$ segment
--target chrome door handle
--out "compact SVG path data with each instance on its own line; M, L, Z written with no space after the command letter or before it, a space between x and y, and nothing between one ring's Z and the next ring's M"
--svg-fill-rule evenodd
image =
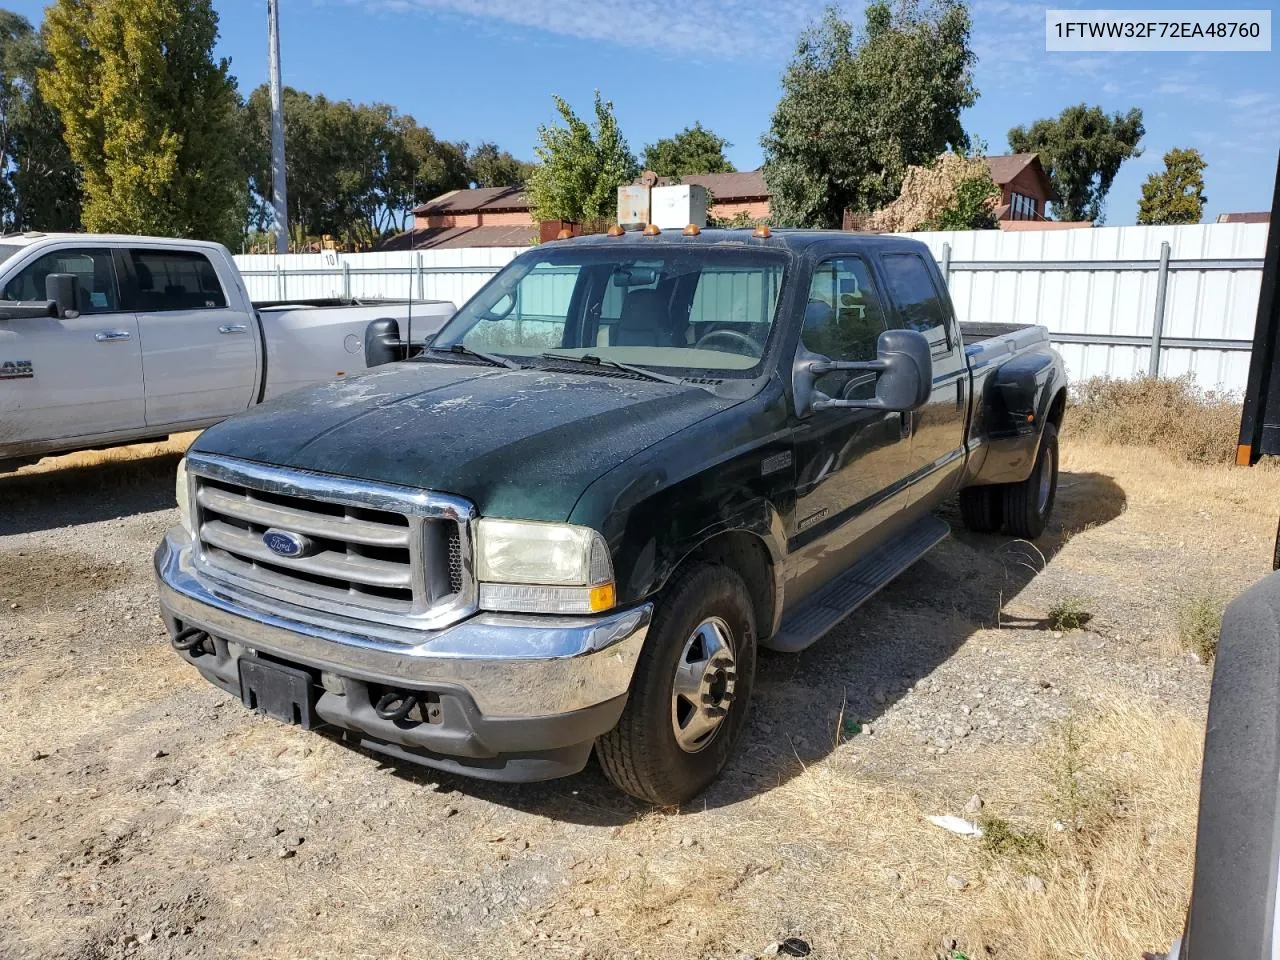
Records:
M94 335L97 342L127 341L131 339L131 333L127 331L115 330L111 331L100 331Z
M244 334L247 330L247 326L243 324L229 324L218 326L219 333L224 335L239 334Z

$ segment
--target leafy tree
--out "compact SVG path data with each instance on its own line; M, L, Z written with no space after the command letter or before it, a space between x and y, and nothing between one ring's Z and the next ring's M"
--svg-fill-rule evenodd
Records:
M0 9L0 225L6 230L72 230L80 227L80 197L79 174L67 151L58 117L41 96L36 85L37 71L49 63L42 38L24 17Z
M783 95L774 112L769 132L761 139L765 152L764 175L772 193L772 219L785 226L840 227L845 209L872 211L892 201L898 194L909 166L926 164L948 148L965 148L969 142L960 122L960 112L976 101L972 72L976 58L969 45L970 19L964 0L902 0L894 5L878 0L866 8L864 30L855 44L854 29L833 6L802 34L783 79Z
M866 221L870 229L897 232L924 230L957 230L990 229L997 227L994 210L1001 196L982 157L945 153L927 165L909 167L900 196L892 203L872 214Z
M508 152L500 150L495 143L484 142L469 153L468 160L470 182L477 187L503 187L518 186L525 183L533 168L532 164L521 161Z
M581 222L611 218L616 208L616 188L634 178L638 171L636 161L618 127L611 102L602 100L598 90L594 100L595 121L592 125L577 116L567 102L558 96L553 97L556 108L564 122L563 126L540 126L538 133L540 143L534 149L540 163L532 172L526 186L534 220L563 220Z
M662 177L677 178L697 174L735 172L735 168L724 155L725 149L733 145L702 126L700 122L691 127L687 127L672 137L660 139L654 144L645 145L640 165Z
M233 243L241 235L244 197L236 140L239 97L226 59L215 61L212 54L218 34L218 18L210 0L57 0L47 9L44 32L50 61L38 74L38 89L60 117L70 155L82 172L84 193L83 223L91 230L207 238Z
M1063 220L1102 222L1105 199L1122 162L1142 153L1138 145L1145 132L1140 108L1109 116L1098 106L1089 107L1083 103L1065 108L1057 118L1037 120L1029 129L1020 126L1010 129L1008 137L1011 149L1017 153L1037 152L1061 201L1055 207Z
M1137 220L1137 224L1154 225L1183 224L1196 224L1200 222L1205 202L1203 173L1207 165L1200 153L1194 149L1173 148L1163 156L1165 171L1151 174L1143 185Z
M397 227L408 208L447 191L470 185L466 145L441 141L414 120L385 104L356 104L287 88L283 92L290 222L300 240L329 235L363 248ZM269 91L265 84L252 92L242 114L245 169L249 171L250 226L260 229L269 221L271 188Z

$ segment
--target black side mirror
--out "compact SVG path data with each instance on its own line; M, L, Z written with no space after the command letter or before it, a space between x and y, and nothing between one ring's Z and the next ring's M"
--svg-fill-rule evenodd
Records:
M381 318L371 321L366 328L364 339L364 351L366 367L370 368L404 359L406 355L405 345L402 341L397 320L393 318Z
M62 319L79 317L80 312L79 296L80 290L79 283L73 274L55 273L46 276L46 298L54 307L57 317Z
M800 347L793 370L793 385L797 415L833 408L856 408L903 412L916 409L928 402L932 387L932 362L930 345L924 334L913 330L896 329L882 332L877 339L877 360L862 362L833 361ZM867 372L876 375L876 397L865 400L835 400L816 390L814 385L818 376L840 370Z

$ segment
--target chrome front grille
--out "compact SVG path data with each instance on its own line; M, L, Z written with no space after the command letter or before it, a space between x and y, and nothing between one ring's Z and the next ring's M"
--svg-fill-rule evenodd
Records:
M470 560L471 506L459 498L385 484L363 482L195 454L187 457L193 518L197 534L196 566L200 572L225 586L307 609L385 623L433 628L459 620L475 608L475 591ZM281 531L305 546L297 556L284 556L268 547L264 534Z

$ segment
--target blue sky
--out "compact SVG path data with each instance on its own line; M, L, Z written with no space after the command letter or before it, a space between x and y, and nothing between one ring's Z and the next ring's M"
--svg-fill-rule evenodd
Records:
M281 0L283 78L288 85L338 98L388 102L450 140L492 141L530 160L538 125L554 120L551 93L564 95L582 114L597 87L614 102L623 131L637 155L645 144L699 120L733 143L729 158L742 170L761 163L760 141L780 92L779 80L800 29L822 9L820 0ZM1046 7L1205 8L1214 4L1151 0L1147 4L972 0L979 100L963 117L967 129L987 141L991 153L1007 152L1007 130L1083 101L1117 112L1139 105L1145 114L1144 155L1123 165L1107 201L1108 224L1133 224L1142 182L1171 147L1196 147L1207 159L1207 220L1224 211L1269 209L1280 137L1280 53L1046 53L1043 15ZM214 0L221 17L220 53L231 58L233 70L245 92L266 79L266 0ZM39 21L44 4L38 0L0 0L1 5ZM861 2L839 4L859 24Z

